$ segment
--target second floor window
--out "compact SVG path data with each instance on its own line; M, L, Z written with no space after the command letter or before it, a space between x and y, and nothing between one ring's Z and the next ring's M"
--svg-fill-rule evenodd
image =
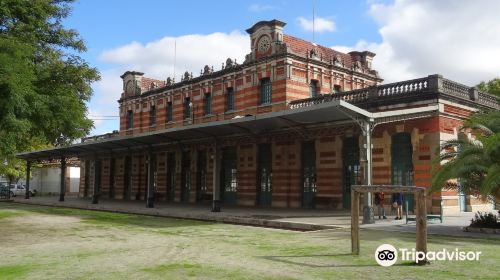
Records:
M150 111L150 126L156 126L156 108L153 104L153 106L151 106Z
M310 89L310 97L314 97L318 96L318 81L316 80L311 80L310 83L309 87Z
M234 109L234 90L232 87L227 89L226 100L226 111L233 111Z
M133 127L133 112L132 110L128 110L126 116L126 129L132 129Z
M184 119L188 119L191 118L191 105L192 107L191 101L189 97L186 97L184 101Z
M166 118L167 122L172 122L173 120L173 109L172 102L168 102L167 104L166 111L167 109L166 114Z
M212 112L212 100L211 93L206 93L204 99L204 114L206 115L210 115Z
M260 104L270 104L272 100L272 87L271 83L270 78L263 78L262 80L261 78L261 83L260 92L261 90L260 97Z

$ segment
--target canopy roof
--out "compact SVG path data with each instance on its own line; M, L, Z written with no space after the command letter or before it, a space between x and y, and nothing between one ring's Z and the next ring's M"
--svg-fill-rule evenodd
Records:
M302 107L280 111L219 121L189 125L133 135L120 136L89 142L80 143L68 146L21 153L17 155L20 159L31 160L47 160L58 159L62 157L78 157L84 154L110 152L141 147L150 147L156 145L174 143L181 143L187 141L209 139L215 139L231 136L255 135L284 129L297 128L325 123L357 122L364 120L375 122L377 118L381 120L389 118L393 121L398 121L393 118L423 111L419 108L381 113L372 113L341 100L333 100L328 102ZM437 106L424 108L424 111L437 111Z

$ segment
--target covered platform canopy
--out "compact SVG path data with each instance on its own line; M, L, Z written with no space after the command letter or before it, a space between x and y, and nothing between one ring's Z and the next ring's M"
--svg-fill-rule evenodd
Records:
M427 112L436 112L439 107L433 106L379 113L371 113L342 100L334 100L328 102L281 111L262 114L254 116L237 117L232 119L189 125L140 134L113 137L111 138L75 144L63 147L59 147L29 152L20 153L16 157L30 161L59 159L63 157L78 157L84 154L106 152L141 147L149 147L161 144L207 139L217 139L230 136L247 135L253 135L293 128L303 128L311 125L351 123L355 122L361 125L367 122L373 125L381 123L397 121L414 117L424 117L420 114ZM418 113L420 116L412 116Z
M229 136L248 135L254 135L296 127L301 127L313 124L346 122L352 122L353 118L363 118L370 117L371 113L341 100L290 110L261 114L254 116L237 117L232 119L205 123L194 124L151 132L132 135L121 136L89 142L80 143L64 147L53 148L18 154L19 158L27 160L45 160L58 159L62 157L78 157L83 154L105 152L140 147L147 147L161 144L182 142L195 140L224 138Z
M65 168L65 158L86 156L112 153L125 150L139 149L148 150L148 157L153 156L150 148L162 145L204 140L210 140L214 142L215 150L214 154L213 185L219 185L220 152L217 143L220 139L237 136L250 136L292 129L302 134L307 133L307 128L325 125L358 124L363 133L365 146L362 160L365 164L365 184L371 185L371 136L373 128L378 124L431 116L439 111L438 105L376 113L371 113L339 98L337 99L323 99L319 101L301 103L286 110L261 114L254 116L236 117L232 119L188 125L145 133L115 137L76 144L67 146L22 153L18 154L18 157L27 161L28 171L32 161L49 160L61 160L61 169ZM364 222L369 222L373 220L373 213L369 213L371 200L368 194L365 198L365 213ZM153 180L149 180L147 206L153 208ZM215 211L218 211L219 189L214 187L213 198ZM61 175L61 189L60 200L64 201L64 179ZM94 193L93 202L97 203L97 183L94 179ZM27 192L29 188L29 179L27 175ZM151 174L147 174L148 178L153 178Z

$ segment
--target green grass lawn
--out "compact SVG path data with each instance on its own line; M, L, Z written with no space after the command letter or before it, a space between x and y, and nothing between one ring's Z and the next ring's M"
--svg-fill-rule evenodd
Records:
M413 248L415 244L415 234L394 233L364 230L361 234L361 256L350 256L350 232L346 230L331 230L312 232L300 232L194 221L60 208L55 208L8 203L0 203L0 279L346 279L471 279L475 278L496 279L500 277L499 259L500 243L497 239L482 239L439 236L429 236L428 249L437 251L443 248L482 251L480 262L459 262L437 261L425 266L415 266L409 263L398 263L391 267L379 267L373 257L375 249L382 243L389 243L399 247Z

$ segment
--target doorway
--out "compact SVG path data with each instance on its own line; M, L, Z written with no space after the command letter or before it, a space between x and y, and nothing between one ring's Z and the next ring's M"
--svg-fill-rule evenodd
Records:
M132 163L131 156L127 156L125 157L124 170L124 191L123 198L127 200L130 200L131 195L132 175Z
M231 205L237 205L237 189L238 185L237 174L237 155L235 147L230 147L223 150L222 154L221 187L221 197L224 204Z
M181 175L181 201L184 202L189 202L190 198L191 179L191 175L190 164L191 164L190 153L189 151L186 151L182 153Z
M391 152L392 158L391 165L392 183L393 185L412 186L413 184L413 174L412 151L411 135L408 133L399 133L392 136L392 141ZM408 204L408 210L413 212L414 208L414 198L413 194L406 194L404 197Z
M351 186L356 185L360 183L360 167L359 156L360 158L359 149L359 142L357 137L348 137L343 140L342 152L343 172L343 209L350 209L351 205Z
M166 197L167 195L167 201L174 201L175 197L175 175L176 169L175 154L174 152L170 152L168 153L167 154L167 184L166 189L167 187L167 192Z
M316 181L316 158L315 143L316 142L312 141L302 143L301 163L302 165L302 206L306 208L315 208L315 198L317 190Z
M272 204L272 155L271 144L259 144L258 147L258 159L257 182L258 205L270 207Z
M197 154L197 163L196 184L196 201L199 202L203 201L205 197L207 189L206 178L207 166L207 162L206 151L198 151Z
M115 158L111 158L110 161L110 165L109 190L109 197L110 199L114 199L115 197L115 165L116 163Z
M83 194L86 199L88 196L90 184L90 169L91 167L90 160L85 160L85 171L84 176L85 180L84 185L84 194Z

